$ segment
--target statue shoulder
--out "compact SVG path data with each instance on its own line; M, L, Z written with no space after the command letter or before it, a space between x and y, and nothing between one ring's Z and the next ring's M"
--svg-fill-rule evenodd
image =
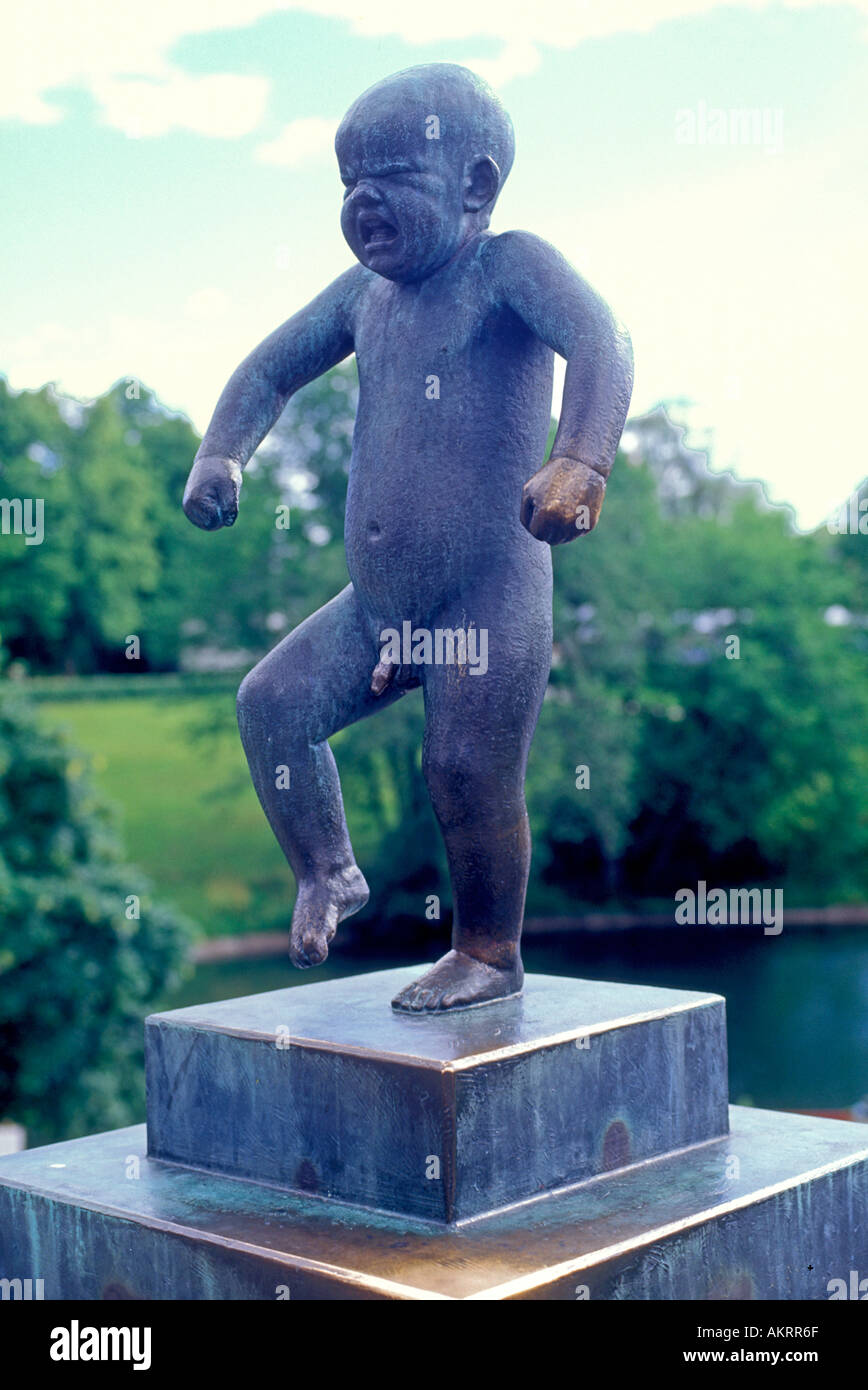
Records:
M491 274L501 283L505 283L538 267L550 265L563 259L553 246L537 235L527 231L516 229L497 234L488 234L480 252Z

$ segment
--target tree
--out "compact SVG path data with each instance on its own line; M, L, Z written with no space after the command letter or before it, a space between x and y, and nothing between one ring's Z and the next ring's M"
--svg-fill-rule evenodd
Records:
M57 396L52 389L14 394L0 381L0 476L5 497L36 500L44 509L44 535L33 545L20 535L3 535L0 553L0 608L6 651L35 668L87 672L110 667L122 658L127 635L139 632L148 597L156 590L160 572L157 543L162 495L159 477L144 466L112 392L85 407Z
M71 538L78 519L73 513L67 475L63 466L72 431L62 416L57 397L49 386L38 392L13 393L0 377L0 494L10 501L43 503L44 529L51 541L30 544L23 534L8 533L0 536L0 619L4 644L10 653L39 667L60 666L64 636L70 621L69 585L72 577Z
M187 927L174 913L155 903L139 875L122 861L107 810L95 793L82 760L58 735L44 732L17 692L6 682L0 684L0 1040L0 1113L24 1125L33 1144L138 1121L142 1110L142 1020L151 1002L176 984L187 949Z

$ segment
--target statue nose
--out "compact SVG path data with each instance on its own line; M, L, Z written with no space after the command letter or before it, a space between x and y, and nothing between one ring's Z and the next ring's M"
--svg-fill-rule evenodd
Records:
M382 201L382 196L374 184L367 181L360 181L353 190L352 199L353 203L359 203L370 206L379 205Z

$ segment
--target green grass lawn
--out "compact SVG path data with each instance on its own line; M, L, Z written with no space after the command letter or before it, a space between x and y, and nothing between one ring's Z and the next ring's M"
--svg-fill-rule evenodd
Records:
M232 696L208 694L190 698L157 696L42 703L41 714L46 723L67 729L71 741L91 757L93 777L118 810L126 857L148 875L158 896L181 909L209 936L288 926L294 891L292 880L253 791L235 724Z

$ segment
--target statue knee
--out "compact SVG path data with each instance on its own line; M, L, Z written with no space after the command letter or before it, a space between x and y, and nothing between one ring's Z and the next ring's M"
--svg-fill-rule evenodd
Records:
M506 775L489 752L473 741L432 741L423 752L423 772L435 811L440 818L455 823L467 823L494 818L499 819L515 798L522 802L521 778Z
M239 688L236 699L236 710L239 726L242 732L256 719L266 713L273 698L271 681L263 668L267 664L263 661L244 677Z

